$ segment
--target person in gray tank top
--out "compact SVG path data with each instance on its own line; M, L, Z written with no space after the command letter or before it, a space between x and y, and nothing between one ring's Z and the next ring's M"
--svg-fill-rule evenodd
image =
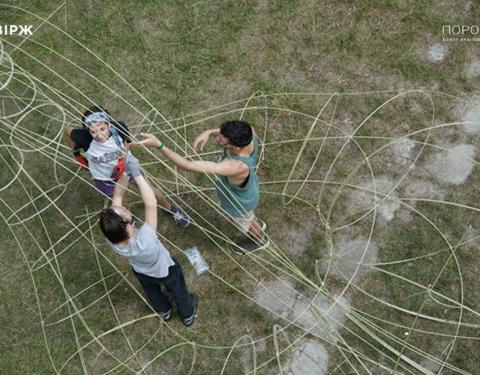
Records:
M203 132L194 140L193 145L194 150L201 151L209 140L210 136L214 136L218 145L222 147L223 151L219 161L215 162L199 160L188 160L166 146L155 135L142 133L144 139L139 142L132 142L132 146L142 145L157 148L178 167L184 170L209 174L216 176L215 185L221 206L247 236L236 242L232 248L235 252L244 254L247 252L264 248L270 244L264 232L266 225L255 216L254 211L258 205L260 196L259 183L257 173L257 167L259 152L260 140L252 128L247 122L238 120L225 122L218 128L208 130Z

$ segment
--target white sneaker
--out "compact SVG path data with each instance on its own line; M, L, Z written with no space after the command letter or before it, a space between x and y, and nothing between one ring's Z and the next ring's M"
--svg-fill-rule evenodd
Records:
M264 232L267 228L267 224L263 221L259 219L257 220L259 221L262 231Z

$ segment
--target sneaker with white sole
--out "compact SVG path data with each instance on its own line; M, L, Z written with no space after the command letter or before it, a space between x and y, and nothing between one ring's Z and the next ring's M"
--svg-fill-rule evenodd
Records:
M264 232L267 228L267 224L263 221L259 219L257 220L259 221L262 232Z
M270 243L269 239L265 235L261 239L257 239L252 237L245 237L239 240L234 242L231 246L232 251L238 254L244 255L250 252L261 250L267 247Z
M169 321L171 319L172 315L172 309L168 310L167 312L163 313L158 313L158 314L163 320L164 321Z
M193 308L194 308L193 312L191 316L187 318L183 318L182 321L184 325L188 327L192 325L193 324L196 317L197 317L198 303L198 298L195 294L191 294L193 302Z
M170 210L170 212L172 216L173 221L177 224L182 228L186 228L189 224L190 223L190 219L188 215L182 210L179 207L172 204Z

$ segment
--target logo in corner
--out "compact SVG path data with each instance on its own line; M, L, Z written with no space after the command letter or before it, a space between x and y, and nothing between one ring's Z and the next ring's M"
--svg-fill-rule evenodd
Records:
M33 35L32 29L34 25L0 25L0 36L16 35L23 36L29 36Z
M476 36L480 33L480 27L476 25L443 25L442 28L443 42L476 42L480 41L480 37Z

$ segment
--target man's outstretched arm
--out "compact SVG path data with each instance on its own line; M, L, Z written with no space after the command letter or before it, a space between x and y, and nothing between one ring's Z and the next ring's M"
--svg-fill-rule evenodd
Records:
M248 175L249 170L247 165L237 160L227 159L219 163L207 161L193 161L185 158L162 144L154 135L142 133L141 135L146 138L139 142L132 143L131 146L135 146L142 145L150 147L160 148L162 153L178 167L184 170L222 176L239 176L243 174Z

